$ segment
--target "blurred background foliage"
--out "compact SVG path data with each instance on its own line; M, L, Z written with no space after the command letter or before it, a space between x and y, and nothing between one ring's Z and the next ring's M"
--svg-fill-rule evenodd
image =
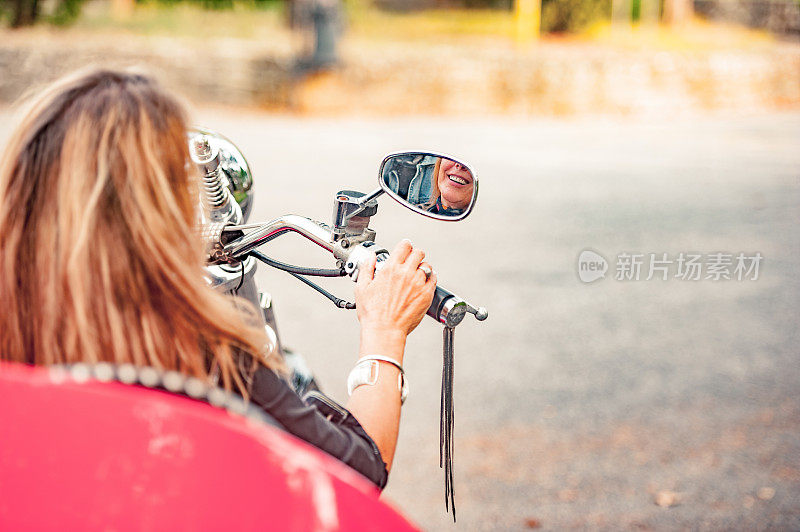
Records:
M611 0L542 0L541 17L542 32L574 32L583 31L599 21L606 20L611 12Z
M131 29L148 33L159 29L183 32L176 20L186 18L186 26L198 18L197 11L210 10L216 12L246 13L257 22L286 22L293 0L0 0L0 23L14 28L41 23L59 25L73 24L80 18L85 26L126 24ZM697 13L709 19L733 21L752 27L772 29L784 34L800 36L800 0L612 0L536 0L538 17L533 22L541 33L581 33L620 18L633 23L646 19L643 7L647 1L650 18L667 22L675 2L684 2L692 14ZM452 35L456 34L510 36L517 32L519 22L514 13L522 0L343 0L349 30L368 37L424 38L428 35ZM129 4L128 15L109 20L108 11L97 7L111 5L112 12L115 4ZM91 13L85 17L81 15L87 10Z

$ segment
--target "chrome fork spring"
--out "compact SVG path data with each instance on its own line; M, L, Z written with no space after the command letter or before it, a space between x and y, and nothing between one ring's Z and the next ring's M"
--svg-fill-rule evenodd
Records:
M209 209L213 210L221 208L229 201L219 168L219 152L210 145L208 138L204 134L191 139L190 144L190 151L193 162L197 165L201 172L203 177L203 181L201 189Z
M214 209L221 207L226 203L227 198L225 189L219 171L215 171L211 174L207 174L203 176L203 183L202 190L209 207L209 208Z

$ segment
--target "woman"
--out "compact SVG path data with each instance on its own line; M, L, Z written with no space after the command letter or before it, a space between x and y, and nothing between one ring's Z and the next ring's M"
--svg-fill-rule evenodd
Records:
M447 158L439 158L433 172L431 199L425 208L430 212L447 216L458 216L466 210L472 201L474 193L474 179L471 172L466 166Z
M362 271L355 291L362 336L360 354L384 356L375 384L356 387L348 404L349 412L335 424L302 401L281 378L281 363L270 351L265 333L239 303L208 288L203 276L203 247L195 229L198 184L187 172L186 115L181 105L148 77L133 72L84 71L60 80L34 100L7 146L0 164L0 235L0 359L38 365L109 362L175 370L209 381L213 379L262 407L288 430L352 466L383 488L396 445L400 408L397 365L401 367L406 336L417 326L432 299L436 278L419 269L425 255L406 241L397 245L384 271L374 276L374 258Z

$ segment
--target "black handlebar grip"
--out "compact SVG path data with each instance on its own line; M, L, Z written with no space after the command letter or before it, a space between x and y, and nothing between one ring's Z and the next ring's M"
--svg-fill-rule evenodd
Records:
M454 296L454 294L445 289L437 285L432 302L426 313L429 316L433 318L437 321L439 321L441 310L447 300Z
M438 322L439 322L442 309L445 303L450 299L456 295L438 285L437 285L432 302L427 311L426 314ZM376 271L381 270L389 256L388 252L381 250L377 255Z

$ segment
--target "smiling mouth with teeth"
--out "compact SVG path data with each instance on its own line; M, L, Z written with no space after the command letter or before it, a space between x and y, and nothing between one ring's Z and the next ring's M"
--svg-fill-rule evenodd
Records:
M469 181L468 181L462 177L455 175L448 175L449 180L456 183L460 185L465 185L469 184Z

